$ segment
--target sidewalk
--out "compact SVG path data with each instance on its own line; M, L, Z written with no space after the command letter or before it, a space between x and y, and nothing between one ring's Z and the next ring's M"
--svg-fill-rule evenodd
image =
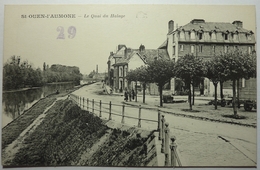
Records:
M219 122L223 123L227 123L239 125L252 127L256 128L257 122L257 112L255 111L245 111L243 107L242 106L239 110L238 108L238 114L245 117L245 119L237 119L229 117L233 115L233 109L231 106L227 106L223 107L219 106L218 107L216 111L213 105L208 105L207 102L213 99L213 97L196 96L195 99L195 105L193 105L193 111L189 111L189 105L187 102L183 102L177 103L177 101L187 101L187 96L174 96L174 101L176 101L176 103L163 103L163 107L158 107L159 105L159 96L156 96L146 95L146 100L145 98L146 103L142 103L143 97L142 99L142 95L138 95L138 100L137 102L133 101L123 102L121 103L128 105L137 106L141 105L142 108L149 109L157 110L158 108L162 111L168 114L173 114L177 116L187 117L195 119L199 119L201 120Z

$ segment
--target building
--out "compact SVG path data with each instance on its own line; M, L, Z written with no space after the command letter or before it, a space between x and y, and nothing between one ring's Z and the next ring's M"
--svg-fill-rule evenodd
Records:
M244 28L243 27L243 21L235 21L231 23L219 22L207 22L202 19L193 19L191 22L183 26L174 29L174 21L168 21L168 28L167 39L158 49L166 49L171 59L177 61L179 57L181 57L187 54L191 54L202 57L207 60L213 57L222 53L226 53L238 49L242 51L250 54L255 51L255 37L253 32ZM212 83L206 78L201 82L200 90L197 89L200 95L213 95L214 91L214 87ZM171 90L175 93L175 79L172 79L171 84ZM225 83L223 88L231 88L229 83ZM244 80L242 80L242 84L245 84Z
M148 63L155 59L160 58L167 58L169 59L168 53L167 53L166 49L145 49L145 45L140 45L139 49L134 49L128 48L124 45L118 45L118 49L115 53L111 52L107 62L108 66L108 85L113 88L116 92L121 92L127 88L128 89L134 89L134 84L130 82L127 81L126 76L128 72ZM147 87L148 89L148 93L153 94L158 94L158 88L155 84L151 84ZM139 83L138 82L138 87L140 87L139 90L141 88Z

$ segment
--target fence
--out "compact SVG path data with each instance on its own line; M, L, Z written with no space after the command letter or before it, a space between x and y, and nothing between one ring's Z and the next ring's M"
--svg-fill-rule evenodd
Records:
M99 117L102 117L102 113L104 113L108 114L108 119L112 121L112 115L115 116L121 117L121 123L124 124L125 122L125 118L136 120L135 125L137 125L137 127L141 127L142 121L157 123L157 129L153 129L158 131L159 133L158 138L161 142L161 153L165 154L165 161L164 165L167 166L177 166L182 166L180 159L178 156L176 140L176 136L170 137L170 132L169 125L165 120L164 115L162 115L160 109L158 109L158 119L156 120L144 118L142 118L142 109L140 104L138 108L137 107L137 112L136 117L128 115L125 115L126 106L128 108L132 108L136 109L136 107L130 106L120 105L116 104L112 104L112 102L106 103L101 101L95 101L94 99L90 100L87 98L86 100L84 97L78 96L74 94L70 94L69 98L75 102L78 106L86 110L95 114L99 115ZM112 106L115 107L120 107L122 108L116 111L118 112L122 112L120 113L122 114L113 112ZM170 141L171 139L171 143L170 145ZM115 108L114 111L116 110Z

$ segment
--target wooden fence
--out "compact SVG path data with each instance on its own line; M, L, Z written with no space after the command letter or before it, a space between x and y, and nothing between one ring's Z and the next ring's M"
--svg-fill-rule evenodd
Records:
M163 114L162 116L162 112L158 107L158 118L157 120L147 119L141 117L142 113L142 108L140 104L138 108L137 109L137 114L138 113L136 117L127 115L125 115L125 111L126 107L136 108L137 107L123 105L113 104L110 100L109 104L101 101L95 101L94 99L90 100L90 99L75 95L76 94L71 94L70 93L69 98L73 101L80 107L87 110L88 111L99 115L99 117L102 117L102 114L105 113L109 115L107 119L112 120L112 115L117 116L121 116L121 123L124 124L125 122L125 118L137 120L136 125L137 123L137 127L141 127L142 120L143 121L153 122L157 123L157 129L155 128L159 133L158 138L161 142L161 153L165 154L165 166L182 166L182 164L178 155L176 140L175 136L170 137L170 134L169 123L165 122L165 119ZM117 107L122 107L121 114L113 112L112 111L112 106ZM170 141L171 139L171 143L170 145Z

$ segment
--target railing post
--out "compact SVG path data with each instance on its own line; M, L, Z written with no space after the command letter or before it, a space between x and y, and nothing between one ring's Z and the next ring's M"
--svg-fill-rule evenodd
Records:
M161 113L159 109L159 106L158 108L158 130L159 132L158 139L161 140Z
M84 108L84 96L83 98L83 110Z
M92 113L94 113L94 99L92 99Z
M121 123L124 124L125 123L124 118L125 106L126 105L122 105L122 118Z
M162 139L161 137L162 142L161 149L161 153L164 153L165 149L165 145L164 147L165 142L164 137L165 139L165 135L164 131L165 127L165 123L163 122L165 122L164 115L162 115L161 122L161 129Z
M89 99L87 97L87 111L89 111Z
M110 100L109 107L109 120L112 120L111 115L111 105L112 105Z
M141 105L139 105L139 112L138 123L138 127L141 127Z
M100 107L99 111L100 109L99 117L102 117L101 111L102 112L101 110L102 106L101 108L102 104L102 101L100 99Z
M165 125L165 131L164 129L165 133L165 166L170 166L169 153L170 148L169 141L169 136L170 130L168 126L169 126L169 123L166 122Z
M176 159L176 155L175 154L177 146L175 142L176 141L176 137L174 136L172 137L171 138L171 142L172 140L171 147L171 166L176 167L177 164L175 163L177 162Z

